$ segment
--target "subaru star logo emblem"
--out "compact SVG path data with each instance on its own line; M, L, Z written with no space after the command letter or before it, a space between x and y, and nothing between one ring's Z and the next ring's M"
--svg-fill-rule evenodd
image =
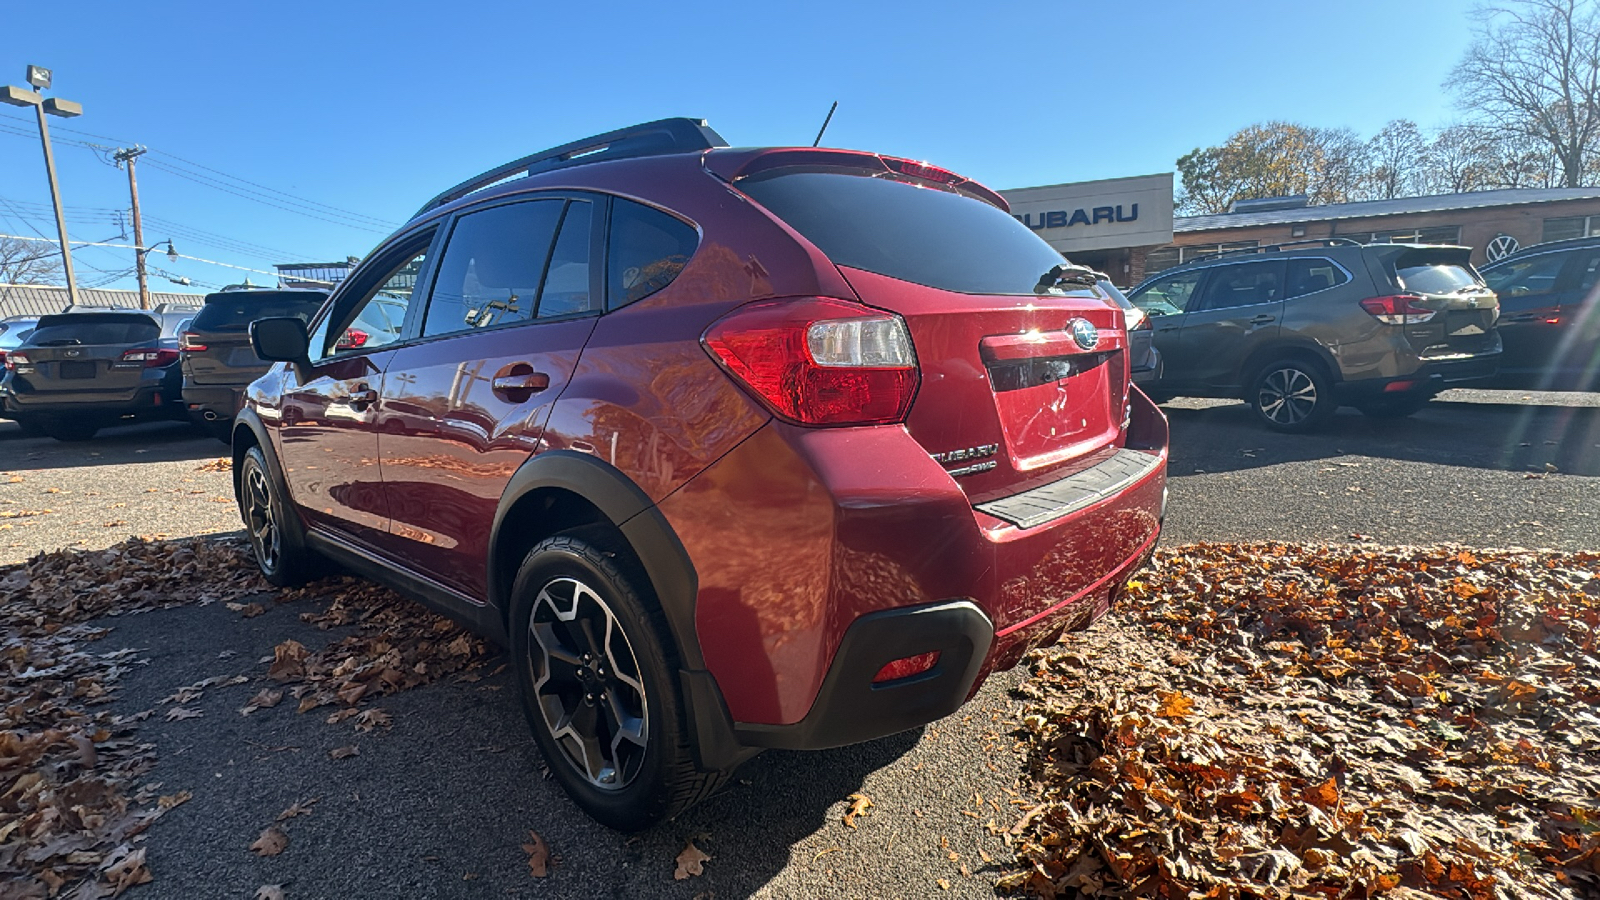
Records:
M81 350L68 350L63 354L70 358L75 358L81 356L82 352Z
M1088 320L1081 318L1075 318L1069 324L1069 330L1076 344L1083 350L1093 350L1098 344L1100 339L1097 328Z

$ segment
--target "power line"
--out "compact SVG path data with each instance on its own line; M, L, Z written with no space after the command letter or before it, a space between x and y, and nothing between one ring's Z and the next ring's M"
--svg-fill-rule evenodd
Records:
M241 266L180 253L172 253L178 257L206 264L281 278L281 273ZM144 250L148 252L152 248L137 248L132 245L103 242L70 241L70 244L82 247L104 247L124 249ZM57 243L47 238L30 238L25 236L0 234L0 239L6 238L34 242ZM295 276L294 281L321 284L332 286L335 282Z

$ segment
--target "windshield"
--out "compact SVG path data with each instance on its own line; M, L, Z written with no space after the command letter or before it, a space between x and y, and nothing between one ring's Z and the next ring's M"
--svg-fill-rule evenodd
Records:
M968 294L1032 295L1044 274L1064 261L1061 255L1014 217L985 202L952 192L922 187L890 178L826 171L783 169L737 182L738 187L811 241L835 263L930 287ZM1062 295L1061 289L1046 288L1048 295Z
M113 315L65 314L42 318L37 328L27 340L28 344L39 347L67 345L106 345L139 343L157 340L161 333L160 325L146 315Z
M316 313L326 298L322 292L240 292L232 294L216 294L208 297L204 307L194 318L191 327L197 331L245 331L251 322L265 318L295 317L307 322Z

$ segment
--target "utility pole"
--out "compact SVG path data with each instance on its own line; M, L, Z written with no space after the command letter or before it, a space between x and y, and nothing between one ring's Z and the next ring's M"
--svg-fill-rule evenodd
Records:
M129 180L136 261L136 267L141 309L151 309L151 304L146 269L146 256L147 252L142 235L142 222L135 169L135 159L146 152L146 148L137 145L133 147L119 150L113 155L120 165L125 162Z

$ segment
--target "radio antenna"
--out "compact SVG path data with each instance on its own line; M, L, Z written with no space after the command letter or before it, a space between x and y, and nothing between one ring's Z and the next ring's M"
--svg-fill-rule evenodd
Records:
M838 105L838 101L834 101L814 142L813 147L819 146L822 137L827 128Z

